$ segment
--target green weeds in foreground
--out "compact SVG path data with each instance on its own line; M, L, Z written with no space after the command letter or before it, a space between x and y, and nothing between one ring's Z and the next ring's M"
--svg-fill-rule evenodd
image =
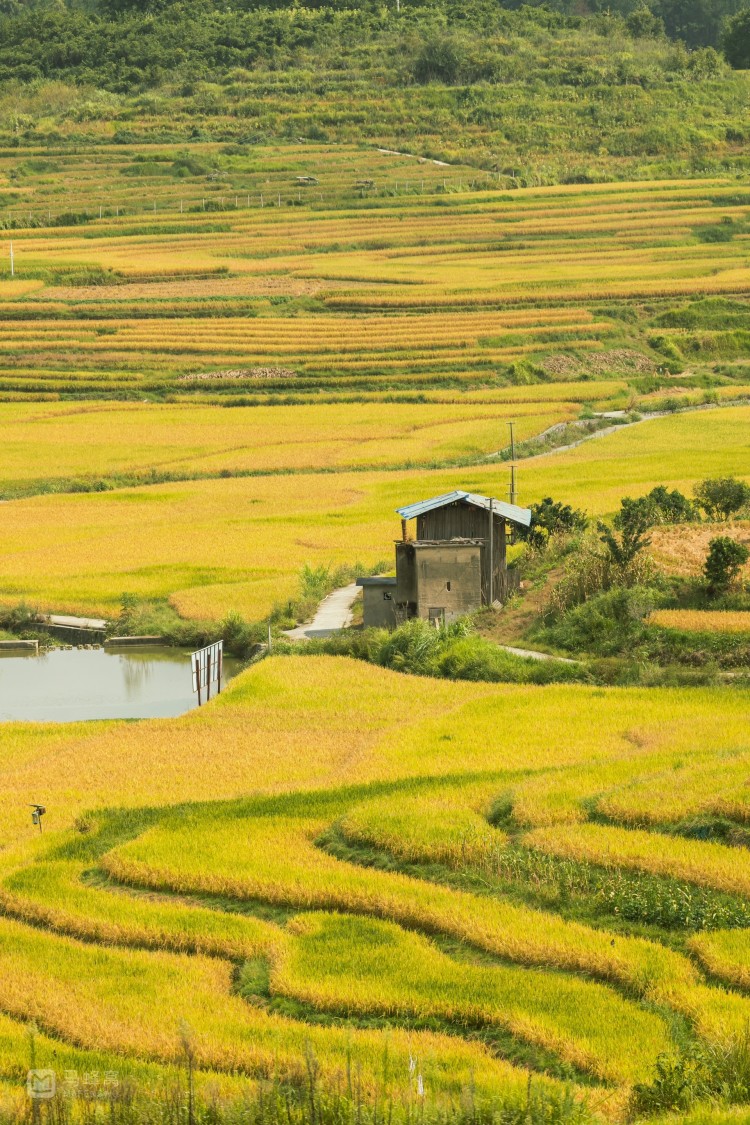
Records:
M741 1039L727 1044L694 1042L685 1046L677 1057L662 1056L657 1060L655 1078L648 1084L639 1084L634 1087L630 1106L632 1113L639 1116L672 1110L689 1110L699 1103L719 1103L725 1105L740 1105L750 1101L750 1030Z
M249 1084L239 1095L221 1095L196 1069L190 1028L185 1024L181 1032L182 1048L180 1063L150 1087L133 1078L126 1065L122 1072L56 1074L53 1098L24 1098L21 1087L15 1108L0 1109L0 1125L92 1125L101 1121L114 1125L587 1125L594 1120L585 1102L576 1098L568 1087L556 1090L536 1084L530 1072L524 1095L479 1099L472 1084L463 1090L459 1103L432 1101L415 1066L398 1085L385 1044L381 1075L374 1088L366 1087L358 1065L348 1055L344 1071L324 1081L313 1048L308 1044L298 1080L291 1081L275 1076ZM36 1026L29 1026L28 1071L46 1070L49 1061L38 1052Z

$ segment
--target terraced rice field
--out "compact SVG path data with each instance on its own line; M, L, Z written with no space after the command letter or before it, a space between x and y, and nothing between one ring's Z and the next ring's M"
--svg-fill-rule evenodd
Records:
M30 1056L29 1022L34 1021L36 1064L74 1073L112 1073L163 1090L192 1051L199 1095L211 1104L239 1099L271 1077L357 1090L364 1099L391 1098L415 1123L425 1108L503 1100L521 1112L531 1089L584 1102L599 1120L627 1121L633 1090L694 1044L730 1046L750 1023L750 886L745 865L750 761L744 691L503 687L412 678L341 658L266 658L198 713L145 723L3 724L0 760L0 1114L13 1105ZM234 611L256 623L297 592L302 567L372 566L391 555L399 505L457 488L506 497L508 421L520 443L587 413L703 394L730 402L743 396L749 195L735 178L507 190L487 173L354 146L299 145L234 153L216 144L190 146L203 171L190 170L177 146L91 146L83 152L0 154L0 188L15 277L0 277L0 603L115 617L124 595L169 602L184 617L215 621ZM519 463L520 502L551 496L599 516L660 484L689 492L705 476L750 476L745 404L621 425L596 440ZM706 545L657 528L652 549L661 565L686 574ZM47 806L43 835L29 825L28 804ZM673 614L660 625L690 628Z
M201 173L188 174L183 149L130 146L51 158L33 152L20 168L15 157L0 156L7 224L12 226L16 278L9 278L9 249L0 294L0 396L28 397L195 395L354 394L493 385L522 360L567 365L576 377L649 374L663 361L647 347L660 333L651 322L654 314L694 298L744 295L748 285L745 227L750 199L732 179L501 190L488 173L363 148L300 146L228 156L216 144L190 147ZM729 346L722 332L707 332L697 346L718 356ZM676 327L670 337L690 342L690 332Z
M384 1087L399 1105L418 1095L437 1105L474 1085L476 1097L523 1103L530 1073L537 1089L571 1089L597 1116L622 1120L633 1084L651 1081L657 1057L674 1055L695 1037L712 1044L740 1034L750 1012L746 996L750 911L740 849L681 837L687 808L667 809L640 831L630 827L633 817L647 816L660 785L675 793L675 772L698 779L747 770L747 706L743 695L724 690L526 688L410 680L408 716L403 713L403 676L343 659L276 656L241 675L219 699L185 718L140 724L9 725L5 729L0 791L0 1077L10 1084L24 1058L24 1021L35 1018L37 1065L115 1071L142 1084L159 1083L179 1061L187 1026L202 1089L229 1100L266 1075L302 1080L311 1051L323 1080L356 1065L365 1098ZM628 903L621 870L648 873L648 893ZM677 894L704 912L663 924L664 911ZM43 799L48 808L45 835L32 831L24 806ZM730 815L739 826L750 816L746 793L737 781ZM606 811L610 827L585 821Z

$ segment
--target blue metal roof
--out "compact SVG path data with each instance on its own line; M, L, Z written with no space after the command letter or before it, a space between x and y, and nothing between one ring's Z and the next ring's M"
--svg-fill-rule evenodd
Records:
M397 509L397 513L404 519L408 520L425 514L433 510L458 502L464 502L476 507L489 511L491 498L463 491L458 490L422 501ZM531 510L495 499L493 499L493 510L500 516L512 522L525 526L529 526L531 521Z

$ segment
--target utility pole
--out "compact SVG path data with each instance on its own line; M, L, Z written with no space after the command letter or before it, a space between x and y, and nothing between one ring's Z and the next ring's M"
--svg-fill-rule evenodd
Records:
M511 473L510 496L510 502L515 505L517 502L516 475L515 452L514 429L514 422L510 421L508 424L510 431L511 453Z
M490 498L489 505L489 525L488 540L489 548L488 552L489 562L488 605L491 608L494 601L494 498Z

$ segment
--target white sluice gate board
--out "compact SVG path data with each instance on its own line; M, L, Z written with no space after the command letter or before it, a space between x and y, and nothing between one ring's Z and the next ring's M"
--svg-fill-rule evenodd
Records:
M208 688L212 682L220 682L223 662L223 641L220 640L191 654L191 659L193 691L196 692L203 688Z

